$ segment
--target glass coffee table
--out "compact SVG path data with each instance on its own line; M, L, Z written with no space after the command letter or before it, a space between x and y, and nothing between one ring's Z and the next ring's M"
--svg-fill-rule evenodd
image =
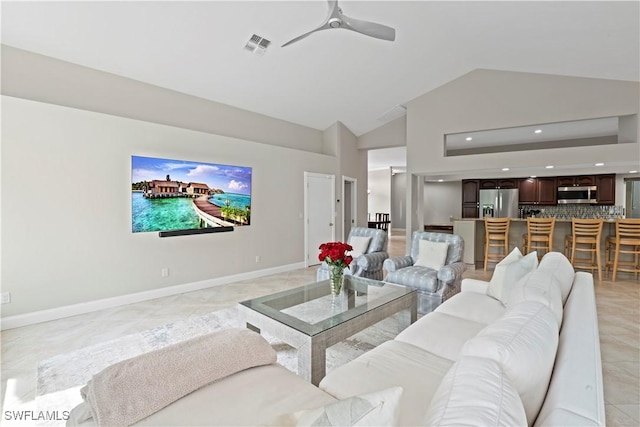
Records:
M416 290L402 286L359 277L345 276L341 293L336 296L331 295L329 280L319 282L241 302L239 310L248 328L258 332L262 330L271 334L297 349L298 363L298 374L317 386L326 373L326 349L331 346L403 310L409 310L411 324L417 319L417 295Z

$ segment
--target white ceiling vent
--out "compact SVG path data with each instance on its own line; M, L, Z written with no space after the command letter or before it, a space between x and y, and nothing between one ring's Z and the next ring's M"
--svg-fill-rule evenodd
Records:
M246 44L244 48L249 51L260 55L264 55L268 46L272 43L268 40L258 35L254 34Z

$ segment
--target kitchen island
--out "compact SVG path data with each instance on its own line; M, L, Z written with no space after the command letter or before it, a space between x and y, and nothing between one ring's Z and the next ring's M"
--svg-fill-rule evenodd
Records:
M461 235L465 242L465 249L463 255L463 260L469 268L482 268L484 261L485 228L484 219L476 218L459 218L453 220L454 234ZM509 233L509 251L513 250L516 246L523 252L523 235L527 233L527 219L512 218ZM572 219L556 219L553 240L553 250L564 253L564 247L565 237L572 234ZM609 236L615 236L615 219L605 219L602 233L601 244L601 258L603 267L605 263L605 239ZM493 269L494 265L489 264L488 268Z

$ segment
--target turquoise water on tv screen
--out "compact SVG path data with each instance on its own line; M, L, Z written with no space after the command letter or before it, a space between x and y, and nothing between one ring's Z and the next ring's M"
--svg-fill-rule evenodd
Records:
M192 199L179 197L151 199L144 198L141 192L132 192L132 232L162 231L188 229L198 228L198 217L193 208L193 204Z
M227 205L227 199L229 202L229 206L241 208L245 208L251 205L251 197L247 195L238 194L230 193L225 193L223 194L216 194L209 198L209 201L215 205L221 207Z

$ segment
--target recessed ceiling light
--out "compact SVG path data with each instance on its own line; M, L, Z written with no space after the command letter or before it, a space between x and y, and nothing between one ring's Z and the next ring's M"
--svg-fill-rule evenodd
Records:
M500 169L503 171L507 171L511 170L507 167Z
M604 163L595 163L594 166L604 166Z
M631 170L633 171L629 171L629 173L636 173L639 171L635 170Z
M542 130L541 129L537 129L533 132L536 134L538 134L542 133Z
M552 169L555 167L552 165L548 165L544 167L547 169Z
M470 141L474 138L470 137L466 137L465 139L466 141Z
M442 182L445 180L442 179L438 179L438 182Z
M538 176L534 175L531 175L530 178L535 178Z

